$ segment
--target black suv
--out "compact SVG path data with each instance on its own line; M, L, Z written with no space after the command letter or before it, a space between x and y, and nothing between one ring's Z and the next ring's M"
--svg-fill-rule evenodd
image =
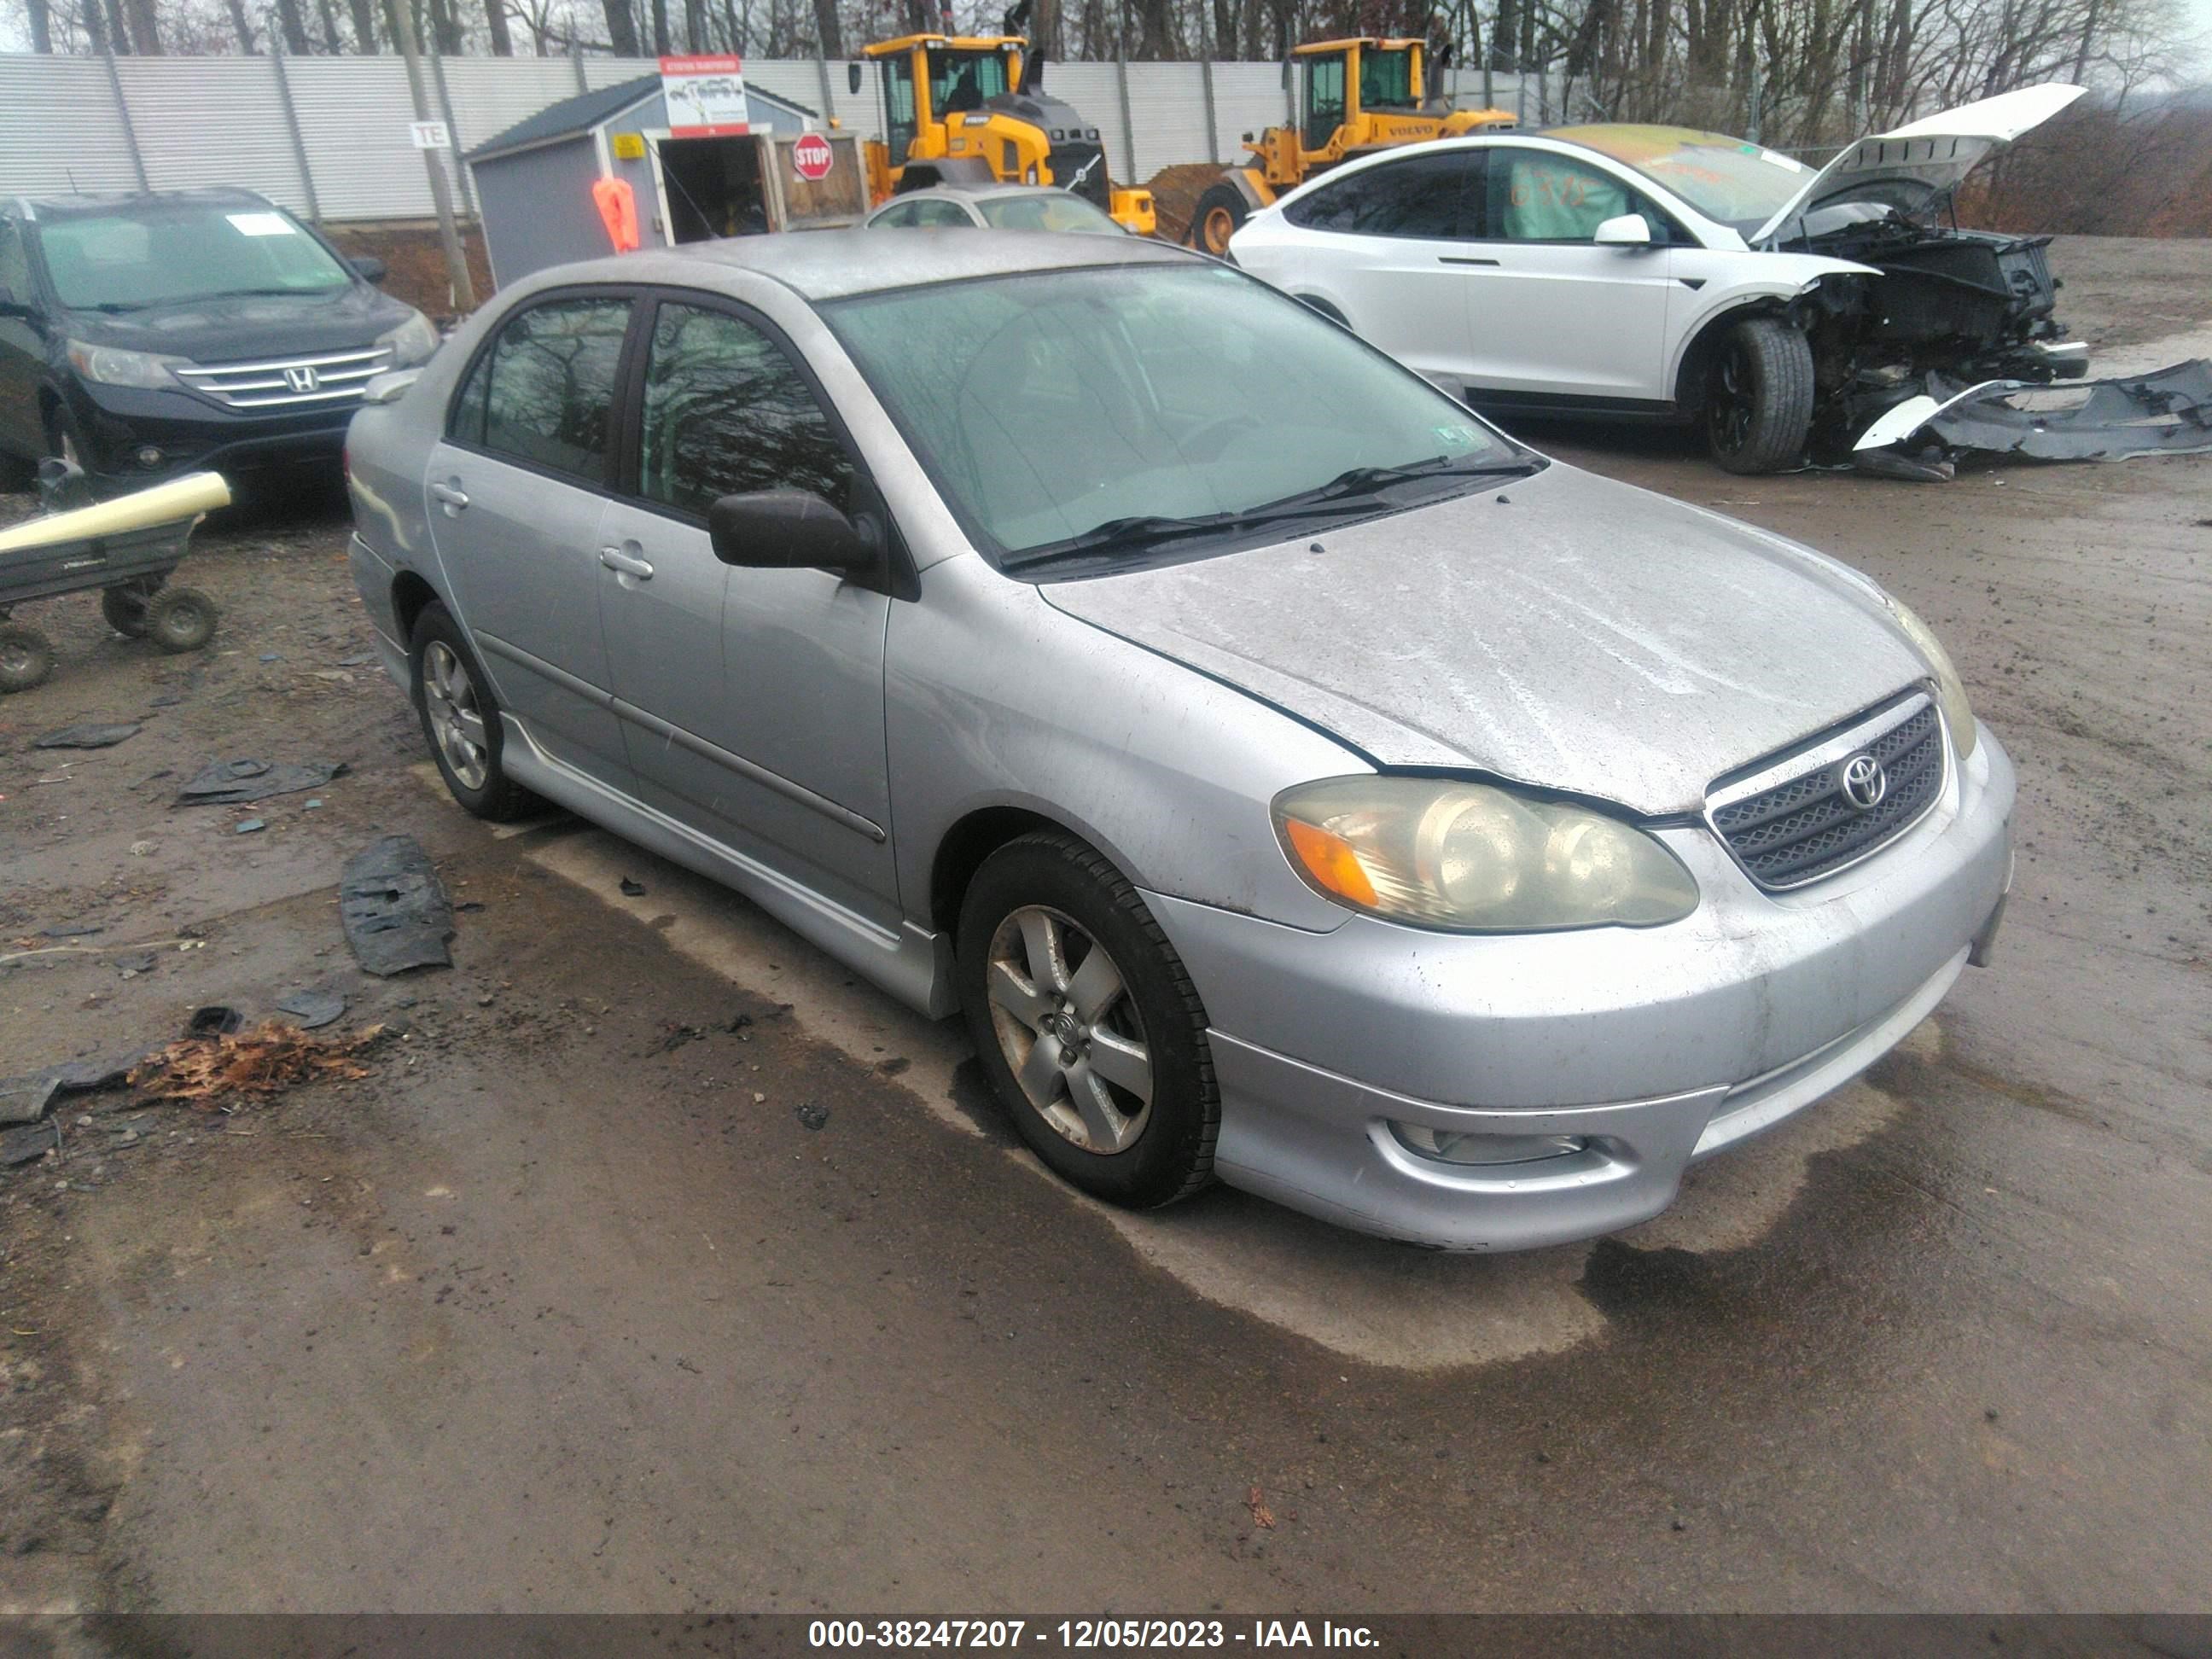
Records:
M289 214L250 191L214 190L0 199L0 471L58 454L79 465L105 492L141 486L185 470L216 469L234 478L284 465L335 462L365 385L376 374L422 363L437 349L440 336L424 315L372 286L385 272L380 260L350 261Z

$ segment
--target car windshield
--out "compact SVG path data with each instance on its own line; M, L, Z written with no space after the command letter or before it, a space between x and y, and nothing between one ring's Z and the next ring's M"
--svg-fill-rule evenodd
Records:
M1386 512L1459 489L1482 471L1532 470L1542 462L1334 324L1231 269L1195 262L1048 270L866 295L824 305L823 312L981 550L1006 568L1063 555L1109 556L1176 538L1176 558L1285 537L1296 516Z
M1759 228L1811 179L1811 170L1791 156L1717 134L1680 128L1619 125L1556 129L1545 136L1573 141L1628 166L1682 199L1704 216L1747 234Z
M240 294L325 295L349 286L353 277L324 246L281 210L253 205L142 204L110 212L62 215L41 222L39 241L50 280L63 306L77 309L132 310Z
M1053 193L978 198L975 204L988 223L996 228L1113 234L1121 234L1120 225L1085 199L1065 191Z

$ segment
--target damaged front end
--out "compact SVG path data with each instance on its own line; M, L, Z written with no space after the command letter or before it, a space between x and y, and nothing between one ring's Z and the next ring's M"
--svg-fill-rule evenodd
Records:
M2110 460L2153 454L2212 453L2212 362L2195 358L2147 374L2056 386L2004 379L1964 385L1938 374L1928 376L1927 391L1893 407L1864 432L1854 445L1854 459L1873 471L1917 477L1950 463L1960 453L2011 454L2041 461Z

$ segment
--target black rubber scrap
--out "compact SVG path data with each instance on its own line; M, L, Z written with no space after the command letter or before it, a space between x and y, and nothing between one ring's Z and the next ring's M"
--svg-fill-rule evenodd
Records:
M344 763L317 760L297 763L276 764L256 759L210 762L178 793L177 805L241 804L275 795L321 787L348 770Z
M292 1016L302 1030L314 1030L333 1023L345 1013L348 1001L342 993L323 986L297 989L278 999L274 1006L278 1012Z
M82 723L65 726L33 739L33 748L45 750L69 748L92 749L108 747L122 742L140 732L140 726L134 723L112 724Z
M341 921L348 942L363 971L386 977L417 968L452 965L447 944L454 931L451 903L428 854L411 836L384 836L349 860L343 872L340 890Z

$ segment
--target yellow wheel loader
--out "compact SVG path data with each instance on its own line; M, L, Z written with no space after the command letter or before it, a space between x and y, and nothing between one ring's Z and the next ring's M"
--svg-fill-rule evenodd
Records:
M1188 234L1189 244L1219 257L1250 213L1271 204L1280 195L1341 161L1387 148L1515 125L1514 115L1500 109L1454 110L1428 97L1425 43L1419 40L1365 37L1306 43L1295 48L1285 65L1285 85L1293 74L1302 75L1298 125L1273 127L1243 140L1254 160L1231 168L1200 196L1194 208Z
M1033 184L1059 185L1082 195L1134 234L1151 234L1157 225L1151 192L1112 185L1098 131L1065 103L1042 92L1041 61L1031 59L1027 40L1017 34L969 37L920 33L866 46L862 56L879 64L886 142L868 140L864 155L872 206L903 191L939 185ZM848 70L850 90L860 92L864 71L857 62Z

